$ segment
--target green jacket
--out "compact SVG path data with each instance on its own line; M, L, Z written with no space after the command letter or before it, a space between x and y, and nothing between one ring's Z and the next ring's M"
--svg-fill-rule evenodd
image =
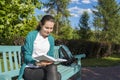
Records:
M20 70L18 80L21 80L24 73L25 66L29 63L35 64L36 61L32 58L33 48L34 40L35 40L37 35L39 31L35 30L30 32L29 32L25 40L25 43L23 47L24 49L24 62L21 67ZM48 39L50 44L50 48L47 54L48 54L48 55L53 57L54 49L54 38L50 35L49 34Z

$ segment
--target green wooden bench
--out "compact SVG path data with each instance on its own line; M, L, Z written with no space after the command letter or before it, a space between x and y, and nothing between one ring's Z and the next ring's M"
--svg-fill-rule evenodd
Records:
M0 46L0 65L1 63L0 68L0 80L11 80L15 77L18 76L21 63L21 46ZM76 58L78 58L78 65L66 66L60 64L56 67L58 67L58 71L61 73L62 79L60 80L66 80L70 79L71 80L74 75L79 74L78 78L78 80L80 80L81 76L80 78L81 70L81 58L85 57L85 54L81 54L79 55L75 55ZM58 52L58 48L59 50L60 46L55 46L54 51L55 54L54 57L57 58L59 57ZM77 80L77 79L73 79L73 80Z

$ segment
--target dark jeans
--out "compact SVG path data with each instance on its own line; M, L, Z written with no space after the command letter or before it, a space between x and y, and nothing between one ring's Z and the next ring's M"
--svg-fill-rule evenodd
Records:
M57 72L57 66L53 64L45 67L37 68L25 68L24 77L23 75L24 80L61 80L61 76L59 72Z

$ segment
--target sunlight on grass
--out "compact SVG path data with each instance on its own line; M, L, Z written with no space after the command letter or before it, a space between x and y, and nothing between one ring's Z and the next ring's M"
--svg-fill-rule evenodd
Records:
M98 66L103 67L101 66L105 67L110 66L114 66L120 64L120 55L110 55L112 56L101 58L87 58L82 60L82 66L86 66L89 67L87 66L96 67Z

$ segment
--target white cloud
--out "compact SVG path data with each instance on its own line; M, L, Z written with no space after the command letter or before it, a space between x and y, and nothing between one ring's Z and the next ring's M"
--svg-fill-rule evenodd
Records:
M42 9L40 10L44 12L48 10L48 8L42 8Z
M77 13L83 14L84 11L88 12L88 14L92 14L92 12L90 8L86 9L80 9L82 10Z
M94 2L98 2L98 0L91 0Z
M98 0L82 0L81 2L85 4L89 4L93 2L98 2Z
M79 15L74 13L70 13L72 17L79 17Z
M92 14L92 12L90 8L85 9L77 7L77 6L73 7L72 7L68 9L70 12L73 18L74 17L78 17L82 14L83 14L84 11L87 11L89 13L87 14Z
M82 0L81 2L85 4L87 4L91 3L90 0Z
M79 0L70 0L71 4L72 3L80 4Z
M81 9L79 7L75 6L76 7L72 7L67 10L71 11L79 11Z
M74 7L72 7L67 10L69 10L72 17L79 17L79 13L78 12L82 10L78 7L76 6Z

